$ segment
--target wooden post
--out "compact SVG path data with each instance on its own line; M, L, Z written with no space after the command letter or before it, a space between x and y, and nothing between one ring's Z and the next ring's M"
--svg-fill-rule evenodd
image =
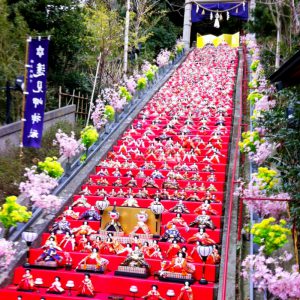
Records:
M63 87L59 86L59 100L58 98L59 102L59 108L61 108L61 98L62 88Z
M91 94L89 109L87 118L86 122L86 126L88 126L90 118L92 106L95 92L95 90L97 82L99 70L101 61L102 53L100 53L99 57L97 59L98 63L97 61L97 66L96 73L93 86L92 95Z

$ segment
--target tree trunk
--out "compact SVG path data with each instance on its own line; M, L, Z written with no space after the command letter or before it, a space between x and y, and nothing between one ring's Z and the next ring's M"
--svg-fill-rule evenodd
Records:
M290 0L290 4L292 16L292 28L293 32L295 35L299 34L300 30L300 25L299 16L297 10L295 6L295 2L294 0ZM299 7L299 2L298 5Z
M281 51L280 53L281 36L281 22L280 15L281 14L277 13L277 20L276 24L277 32L276 49L275 62L275 69L278 69L280 66L280 57Z
M127 0L126 21L125 19L125 29L124 46L124 68L123 66L124 76L127 72L128 66L128 52L129 34L129 30L130 12L130 0Z

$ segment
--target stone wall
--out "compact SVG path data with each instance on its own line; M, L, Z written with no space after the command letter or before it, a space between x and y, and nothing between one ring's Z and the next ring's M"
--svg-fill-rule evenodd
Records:
M0 153L6 151L6 149L12 146L19 146L20 142L21 121L20 121L0 127ZM72 124L76 123L75 122L75 115L76 105L71 105L54 110L45 113L44 118L44 132L49 128L55 124L60 121L66 121Z

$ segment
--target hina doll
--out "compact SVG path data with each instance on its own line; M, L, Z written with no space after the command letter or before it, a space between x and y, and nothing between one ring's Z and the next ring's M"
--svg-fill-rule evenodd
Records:
M134 207L139 207L139 205L136 199L135 200L131 194L122 204L121 206Z
M64 217L68 218L68 217L72 219L77 220L79 218L79 214L78 212L74 212L72 206L69 206L67 210L65 210L61 216L61 218Z
M93 248L91 241L87 241L84 246L81 250L80 252L85 253L91 253Z
M154 188L158 189L159 188L157 184L155 183L154 179L150 178L152 177L147 177L144 181L143 185L141 186L144 188Z
M76 239L74 234L69 235L68 231L62 239L59 245L62 249L62 250L67 251L74 251L76 246Z
M89 190L87 186L86 186L83 190L78 193L81 195L83 195L88 196L92 194L90 190Z
M46 263L49 262L56 262L57 266L58 266L62 263L63 259L64 258L57 253L58 248L53 245L49 245L40 256L36 259L35 263L37 263L43 261ZM61 250L60 247L59 250Z
M137 187L137 182L135 178L134 177L130 177L132 178L123 186L132 187Z
M186 222L182 217L181 213L176 213L176 217L175 217L171 220L168 222L166 226L170 228L173 224L177 226L184 227L186 231L189 231L189 226Z
M89 254L80 261L77 266L76 269L85 270L87 269L87 265L93 265L95 271L104 271L106 268L109 262L107 259L103 258L99 255L98 250L95 248L93 248L91 253Z
M96 211L94 206L90 206L92 207L88 210L87 210L80 215L79 220L83 220L81 219L92 221L100 221L101 219L101 218L100 214Z
M203 203L198 207L194 210L194 213L199 214L201 214L203 210L204 211L211 213L212 215L216 215L218 214L216 210L212 209L210 204L210 200L205 200L204 203Z
M36 290L34 282L34 279L31 273L31 271L30 269L26 269L25 272L25 274L23 275L21 280L19 284L18 285L17 290L26 291L31 292Z
M205 228L209 228L213 230L216 228L216 227L212 221L210 216L208 215L206 215L206 211L204 210L203 210L201 215L198 215L194 221L189 224L190 227L199 226L197 227Z
M165 300L165 298L161 297L160 292L159 294L157 285L152 285L152 289L146 294L148 295L142 296L142 299L151 300Z
M46 248L52 247L58 250L62 250L57 244L57 239L55 235L53 234L51 234L48 238L45 243L41 248L44 249L48 249Z
M146 261L144 258L143 252L137 247L135 247L135 248L127 257L121 264L121 266L129 266L134 267L150 269L150 266Z
M137 217L138 221L136 226L134 228L130 233L131 235L138 234L150 234L150 230L147 224L146 223L148 220L148 215L146 211L142 210L137 214Z
M98 232L90 227L88 222L87 221L83 221L85 222L80 226L76 228L73 228L72 230L72 234L73 232L76 236L83 235L88 235Z
M149 242L145 241L141 247L140 248L141 252L142 251L144 255L144 257L149 257L151 252L151 247L149 246Z
M200 199L196 192L194 192L194 193L189 196L188 196L186 200L189 201L200 201Z
M71 233L70 224L66 219L66 218L64 215L61 220L54 222L51 228L50 227L50 232L52 233L59 234L64 233L64 234L68 232Z
M189 243L196 243L194 242L199 241L201 245L215 245L216 243L215 241L211 239L207 233L205 232L205 228L201 228L201 226L198 230L198 232L196 233L186 241Z
M207 175L206 181L210 182L214 182L217 181L216 176L212 171L208 176Z
M100 189L97 189L95 193L96 196L103 197L107 197L108 193L104 190L104 188Z
M221 258L216 245L213 245L213 251L211 255L210 255L214 264L219 264L221 259Z
M82 250L86 248L85 247L88 241L89 241L87 237L85 236L87 235L82 235L79 240L78 243L76 250L77 251L84 251Z
M84 278L79 288L79 292L78 296L82 296L93 297L95 294L94 287L92 282L90 278L90 274L86 274L85 273Z
M132 245L129 243L127 243L125 247L121 250L120 249L117 253L118 255L123 254L123 255L125 254L127 256L132 253L133 249L132 250Z
M170 242L174 240L176 240L178 242L185 242L185 239L182 237L181 236L179 231L176 226L176 225L172 224L170 228L167 229L163 235L160 240L161 241L165 242L166 241Z
M93 242L92 245L94 249L95 247L98 251L101 247L101 246L103 243L100 236L96 236L96 238Z
M115 203L113 209L109 212L110 220L111 221L106 224L105 223L104 229L105 231L118 232L123 232L122 226L121 225L119 221L118 221L120 216L119 212L116 210L116 206Z
M200 263L204 262L202 260L202 259L199 254L197 249L198 247L199 245L200 247L200 241L196 241L196 243L192 250L190 254L192 259L193 259L193 261Z
M47 290L47 293L60 294L64 293L65 290L62 287L61 280L60 282L60 277L58 276L56 276L53 283L51 285Z
M136 247L140 248L141 246L142 248L142 243L138 235L134 235L132 241L132 248L134 249Z
M81 197L74 201L72 205L72 207L82 207L89 208L92 206L87 202L87 198L83 195L81 195Z
M178 244L176 240L173 240L171 245L169 247L166 253L166 255L168 259L172 259L177 256L177 254L181 249L180 245Z
M180 213L184 213L189 214L190 212L186 207L183 202L182 200L178 200L180 201L173 207L169 209L169 212Z
M195 268L194 266L193 270L189 267L185 258L182 252L178 252L177 257L172 259L171 263L165 267L164 271L168 271L174 273L180 273L184 276L188 275L186 274L191 274L194 272Z
M107 179L100 177L101 178L97 179L96 184L99 186L109 186L109 181L108 183Z

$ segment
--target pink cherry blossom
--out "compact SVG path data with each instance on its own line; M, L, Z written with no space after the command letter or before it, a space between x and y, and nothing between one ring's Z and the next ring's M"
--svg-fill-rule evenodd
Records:
M10 266L12 261L14 260L16 251L14 247L14 243L3 238L1 238L0 241L0 270L5 270Z
M69 159L77 155L80 151L84 149L83 145L78 141L75 139L75 135L73 131L72 131L70 136L69 136L61 130L59 129L55 136L57 138L53 142L54 145L59 145L59 154Z
M125 83L128 90L131 94L134 94L135 93L137 84L135 78L132 76L128 77L130 78L125 79Z
M165 66L169 63L171 52L167 50L162 50L158 55L156 61L159 67L161 67Z
M106 116L104 112L105 112L105 106L101 98L99 96L96 101L96 105L93 107L93 111L91 117L94 127L98 129L101 129L107 122Z

